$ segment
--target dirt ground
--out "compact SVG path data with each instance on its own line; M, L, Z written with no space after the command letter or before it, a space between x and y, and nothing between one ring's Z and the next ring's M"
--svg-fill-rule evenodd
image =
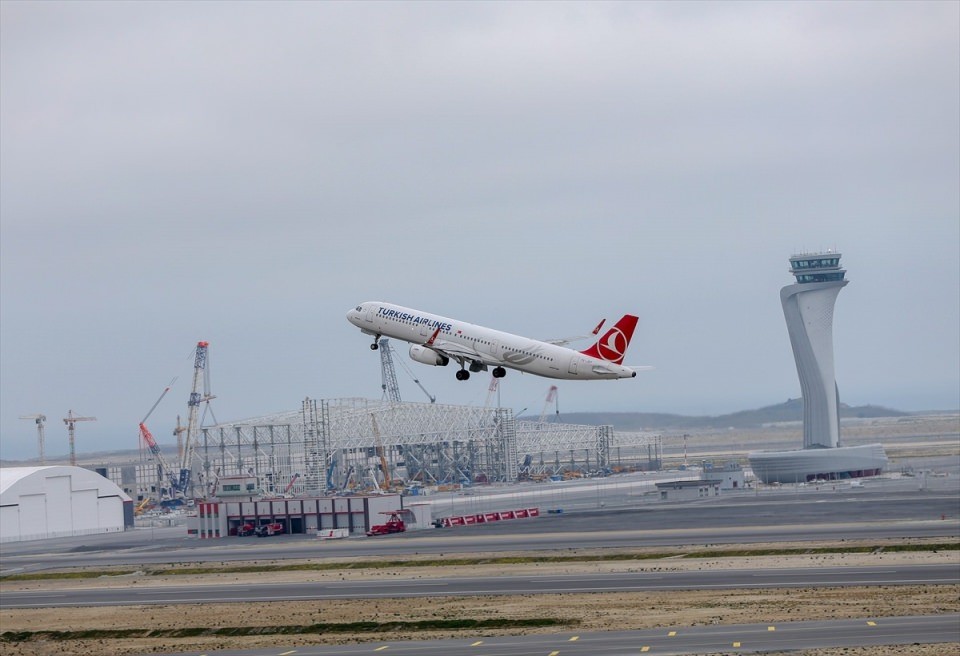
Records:
M900 586L637 593L563 594L492 597L354 600L228 604L193 606L145 606L0 611L0 628L4 631L36 631L42 627L60 630L298 625L364 621L407 621L462 618L559 618L570 623L567 628L456 632L438 631L382 634L320 634L276 636L217 637L4 643L0 651L5 656L76 656L92 654L130 654L286 647L453 637L466 638L575 630L579 632L761 622L777 623L817 619L868 618L960 612L960 586ZM510 573L519 576L549 572L588 574L592 572L735 568L739 569L831 565L892 565L910 563L959 562L957 551L861 554L838 554L697 559L666 558L655 560L617 562L405 568L401 571L364 570L204 575L190 579L212 585L273 580L389 579ZM2 590L127 585L134 579L138 587L184 584L184 576L133 576L129 577L67 582L4 582ZM804 656L862 656L879 654L960 655L960 636L954 644L808 650Z

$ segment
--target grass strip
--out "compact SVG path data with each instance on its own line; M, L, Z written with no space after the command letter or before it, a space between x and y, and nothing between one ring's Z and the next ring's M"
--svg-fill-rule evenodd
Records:
M960 541L929 544L910 544L744 549L708 549L685 552L589 554L556 556L516 556L473 558L446 558L439 559L304 563L155 568L147 570L128 570L25 573L3 577L3 581L18 581L64 579L88 579L108 576L113 577L141 573L151 576L165 576L217 574L237 574L300 571L321 571L412 568L417 567L444 567L490 565L555 564L586 562L615 562L669 559L715 558L839 554L955 551L960 550Z
M528 618L521 619L438 619L415 621L320 623L308 625L257 626L208 628L204 627L190 627L171 629L117 629L62 631L11 631L0 633L0 643L20 643L34 641L99 640L141 638L182 638L208 636L298 635L303 634L348 633L354 634L408 631L510 629L548 627L569 627L577 622L555 618Z

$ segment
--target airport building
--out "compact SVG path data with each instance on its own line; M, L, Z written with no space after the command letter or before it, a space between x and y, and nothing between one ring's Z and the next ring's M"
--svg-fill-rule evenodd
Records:
M278 497L294 498L404 491L408 495L472 485L602 475L618 472L659 470L663 454L660 434L614 431L612 427L518 420L508 408L387 401L358 398L303 400L300 410L202 427L190 451L192 499L228 499L233 496ZM156 498L158 490L170 487L169 474L160 467L138 469L136 485L123 478L125 469L114 467L105 469L108 476L119 476L125 487L147 490ZM145 475L152 481L138 480Z
M840 264L841 253L828 252L795 255L790 258L791 270L797 282L781 289L780 297L797 368L803 399L803 451L750 453L749 459L755 475L765 483L793 483L819 479L834 479L878 475L886 465L887 459L880 444L852 448L842 446L840 440L839 393L835 378L833 343L833 321L835 304L840 290L848 284Z
M133 500L115 484L97 473L80 467L67 466L0 468L0 543L115 532L120 532L133 527Z

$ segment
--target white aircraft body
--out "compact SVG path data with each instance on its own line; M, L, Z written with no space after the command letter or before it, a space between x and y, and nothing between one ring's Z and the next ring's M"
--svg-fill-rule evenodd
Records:
M457 380L467 380L472 372L484 371L491 367L494 378L504 377L507 368L550 378L576 380L635 378L637 369L622 365L624 355L638 320L637 316L625 315L587 350L577 351L563 346L568 340L540 341L388 303L373 301L362 303L347 313L347 320L375 339L369 347L376 351L380 337L384 336L410 342L409 355L414 361L435 366L446 366L453 360L461 366L456 373ZM603 322L592 333L598 334Z

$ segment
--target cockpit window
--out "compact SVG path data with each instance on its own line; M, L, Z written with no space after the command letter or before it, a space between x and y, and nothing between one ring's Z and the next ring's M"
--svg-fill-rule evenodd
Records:
M354 309L359 312L362 312L362 306L358 306Z

